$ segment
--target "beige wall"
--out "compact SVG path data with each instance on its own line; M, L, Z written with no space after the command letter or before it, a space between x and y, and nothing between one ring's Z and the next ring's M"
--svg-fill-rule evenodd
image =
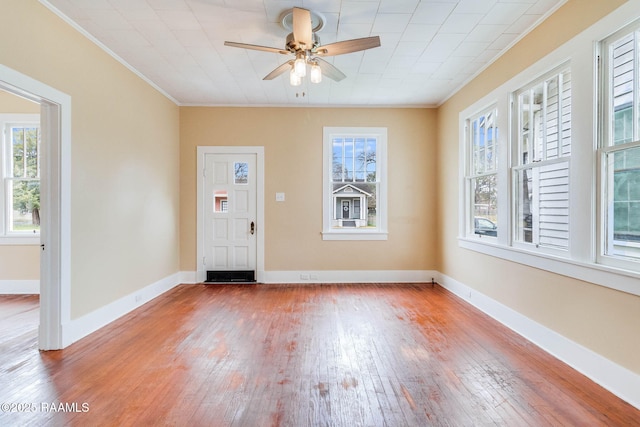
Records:
M265 146L265 270L270 271L303 270L430 270L437 265L435 169L435 111L427 109L352 109L317 108L181 108L181 270L196 271L196 147L211 145ZM388 128L388 168L390 173L388 192L388 241L322 241L322 142L323 126L380 126ZM285 192L285 203L275 203L275 192Z
M5 280L39 280L40 251L38 245L0 245L0 281ZM0 113L33 114L40 114L40 106L37 104L4 91L0 90Z
M640 374L640 340L637 335L640 322L640 297L620 292L460 248L457 241L458 225L458 207L459 113L483 96L589 26L624 2L619 0L603 1L570 0L550 18L493 65L442 106L438 112L438 164L444 165L438 169L438 181L440 190L439 215L442 233L442 262L437 269L442 273L483 293L541 324L635 372Z
M3 0L0 16L0 63L69 95L72 103L71 158L71 319L76 318L177 272L179 264L179 195L179 108L35 0Z
M40 114L40 108L39 104L33 102L0 89L0 113L33 114Z

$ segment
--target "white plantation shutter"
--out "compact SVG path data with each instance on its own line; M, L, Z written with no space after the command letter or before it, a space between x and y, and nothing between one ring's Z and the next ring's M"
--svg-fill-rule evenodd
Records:
M538 168L539 181L539 232L538 241L540 245L562 248L567 248L569 239L569 166L568 162L561 162L552 164Z
M561 119L561 156L569 156L571 152L571 76L570 71L562 75L563 81L562 87L561 106L560 121Z
M518 93L518 114L514 115L519 120L517 127L519 131L518 140L519 166L514 169L514 177L519 197L514 198L517 230L516 240L542 247L567 250L569 246L569 159L571 152L571 70L567 67L558 72L554 72Z
M633 83L634 71L634 45L635 33L632 33L622 39L612 50L612 66L613 70L612 89L613 106L614 112L632 105L634 100L634 87ZM629 142L627 141L618 141L621 142Z
M560 122L559 112L562 110L560 109L559 78L560 77L556 76L546 82L545 88L547 103L545 108L546 112L545 117L546 143L545 145L546 149L545 158L548 159L556 158L559 156Z

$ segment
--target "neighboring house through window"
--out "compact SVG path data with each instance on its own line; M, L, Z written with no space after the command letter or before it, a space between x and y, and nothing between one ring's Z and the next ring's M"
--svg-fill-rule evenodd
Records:
M5 238L34 237L40 234L40 132L39 115L0 114L0 125L2 129L2 150L0 154L0 159L2 164L3 184L0 190L0 202L2 221L0 228L0 237Z
M386 239L386 145L387 133L386 128L344 128L324 127L323 150L324 154L323 167L323 239L328 240L340 239L345 240L377 240Z

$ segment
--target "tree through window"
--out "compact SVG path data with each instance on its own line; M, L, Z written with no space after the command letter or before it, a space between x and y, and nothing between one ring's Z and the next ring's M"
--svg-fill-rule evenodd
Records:
M40 233L40 131L39 123L5 123L4 129L5 141L4 147L5 159L4 193L5 235L34 234Z

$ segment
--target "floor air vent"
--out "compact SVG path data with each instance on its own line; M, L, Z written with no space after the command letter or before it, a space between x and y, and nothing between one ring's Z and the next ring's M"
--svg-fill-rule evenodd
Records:
M230 282L251 283L256 283L255 275L255 271L251 270L219 270L217 271L207 271L206 282Z

